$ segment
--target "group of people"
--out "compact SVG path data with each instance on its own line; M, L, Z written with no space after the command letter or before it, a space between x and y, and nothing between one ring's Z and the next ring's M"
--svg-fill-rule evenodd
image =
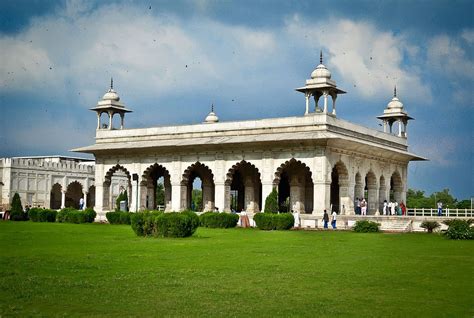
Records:
M383 215L402 215L402 216L406 215L406 207L404 203L402 201L399 205L398 202L394 201L387 202L387 200L384 200L383 205Z
M331 215L331 225L333 229L336 229L337 214L334 210ZM324 211L323 219L324 225L324 229L328 229L329 217L329 216L326 209Z
M356 215L367 215L367 210L368 204L365 198L356 198L355 207L355 211Z

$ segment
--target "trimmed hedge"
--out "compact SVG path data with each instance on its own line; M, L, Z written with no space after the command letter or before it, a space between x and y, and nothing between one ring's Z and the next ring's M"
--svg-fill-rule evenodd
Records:
M132 213L131 218L131 226L137 236L171 237L187 237L192 235L199 225L199 217L193 212L186 211L179 213L166 213L154 211L146 211L144 212Z
M449 239L462 240L470 240L474 239L474 227L471 226L471 220L467 220L453 219L454 220L449 220L449 222L444 222L449 224L448 230L444 233Z
M61 222L74 223L78 224L83 223L90 223L94 222L96 216L96 212L91 208L87 208L87 209L83 211L81 210L77 210L73 208L65 208L61 210L57 213L56 221Z
M288 230L294 226L294 216L290 213L282 213L278 214L270 213L256 213L253 218L258 228L262 230Z
M56 220L57 215L57 211L48 209L36 208L31 208L28 212L29 218L31 221L36 222L55 222Z
M356 221L356 223L353 229L355 232L364 233L379 232L379 228L380 224L379 223L365 220L359 220L361 221Z
M236 214L224 213L209 212L205 212L199 216L200 225L204 227L213 228L232 228L236 226L240 217Z
M131 223L131 213L127 212L120 211L118 212L108 212L106 213L106 217L109 223L112 224L126 224L130 225Z

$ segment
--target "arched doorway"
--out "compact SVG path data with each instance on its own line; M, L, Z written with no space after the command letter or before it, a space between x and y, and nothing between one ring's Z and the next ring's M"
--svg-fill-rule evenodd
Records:
M375 174L371 171L369 171L366 176L365 178L364 197L366 199L367 203L367 214L375 214L376 211L378 207L377 185L377 180Z
M345 165L342 161L338 161L334 166L331 172L330 198L331 212L334 211L341 214L346 214L347 208L351 206L348 190L348 173L347 169Z
M292 158L291 160L287 161L280 166L275 173L274 185L278 190L278 199L280 212L289 212L293 211L301 213L311 213L313 209L313 186L312 174L309 168L303 163Z
M183 174L181 184L183 188L182 198L185 198L184 205L186 209L191 209L197 211L213 211L215 207L215 187L213 178L213 174L209 167L199 162L197 162L186 169ZM201 192L197 191L194 191L194 196L201 196L202 202L202 208L200 205L199 200L195 200L193 205L193 189L198 190L200 187Z
M390 201L394 201L400 203L402 198L402 188L403 190L402 180L399 173L396 170L392 175L390 181Z
M238 212L242 211L253 212L251 213L259 212L262 202L261 196L262 186L258 169L253 165L245 161L241 161L232 167L227 174L226 184L229 188L229 196L230 210L234 210Z
M83 199L83 195L82 186L79 182L75 181L73 182L72 182L67 186L67 190L65 196L65 207L71 207L77 209L79 208L79 202L82 197Z
M146 169L142 176L141 189L141 204L146 209L156 209L160 210L171 211L171 198L172 194L170 176L169 171L164 167L156 163Z
M56 183L55 183L52 188L50 194L50 209L59 209L61 208L62 192L61 194L62 187L60 184Z
M127 169L122 166L118 164L111 168L110 168L106 174L104 183L103 184L103 210L105 211L109 210L110 211L115 210L116 206L116 200L119 195L125 191L127 191L128 201L130 203L132 185L131 187L131 178L130 174Z
M93 208L95 205L95 186L93 185L89 187L87 197L86 207L88 207Z

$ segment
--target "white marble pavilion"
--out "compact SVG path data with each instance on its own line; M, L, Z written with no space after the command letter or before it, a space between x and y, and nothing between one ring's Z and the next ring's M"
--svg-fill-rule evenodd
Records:
M111 210L111 182L117 173L127 177L131 211L156 208L155 194L158 181L165 186L165 211L180 211L191 207L191 193L195 179L200 178L202 186L204 210L260 212L264 210L265 199L274 187L278 190L281 209L286 209L308 214L322 214L324 209L333 210L346 215L354 214L354 202L356 197L365 197L368 203L368 214L377 214L384 200L406 201L408 163L412 160L426 160L408 151L406 127L410 118L395 93L380 119L383 123L384 131L379 131L361 126L338 118L336 114L336 98L345 92L338 88L329 71L323 64L321 55L321 61L303 87L295 89L306 96L305 113L301 116L228 122L220 122L213 109L202 124L126 129L122 126L125 113L129 112L112 86L93 110L97 113L98 119L95 144L74 151L94 154L96 159L95 172L96 201L95 208L99 213ZM121 126L116 129L111 125L114 114L121 116ZM101 124L102 114L108 115L108 123Z

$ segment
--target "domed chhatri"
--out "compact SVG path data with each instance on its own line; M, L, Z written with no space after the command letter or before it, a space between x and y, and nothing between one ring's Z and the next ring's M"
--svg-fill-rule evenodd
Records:
M338 89L335 81L331 79L331 73L323 63L322 51L320 51L320 63L311 74L311 78L307 80L305 86L296 89L296 90L305 94L306 102L306 106L305 115L308 115L316 113L322 113L336 116L336 99L339 93L344 95L345 91ZM310 114L310 97L313 96L315 103L315 111ZM328 96L331 96L333 102L332 105L332 111L328 114ZM319 100L322 96L324 101L323 110L319 105Z
M403 104L397 96L397 90L395 85L394 90L394 94L392 99L387 105L387 107L384 111L383 115L376 117L382 120L384 132L393 134L392 129L393 123L398 122L398 136L406 138L407 136L406 130L408 121L414 119L408 115Z
M108 91L104 94L101 100L99 100L96 106L90 109L96 112L98 116L98 120L97 129L107 129L111 130L114 129L112 125L112 119L115 114L119 114L121 118L121 122L120 129L123 129L124 123L124 119L125 113L133 112L131 110L126 108L124 104L120 102L120 98L116 91L113 88L113 78L111 78L110 87ZM109 117L108 123L103 123L101 126L101 116L103 113L107 113Z
M218 116L215 114L214 110L214 106L212 103L211 107L211 111L207 116L205 119L204 123L217 123L219 120Z
M120 98L116 92L114 91L113 86L113 78L111 78L111 80L110 89L103 95L102 99L104 100L108 100L119 101L120 99Z
M330 71L326 68L326 66L322 64L323 62L322 51L320 51L320 63L316 68L311 74L311 79L316 79L320 78L327 79L331 79L331 75Z

